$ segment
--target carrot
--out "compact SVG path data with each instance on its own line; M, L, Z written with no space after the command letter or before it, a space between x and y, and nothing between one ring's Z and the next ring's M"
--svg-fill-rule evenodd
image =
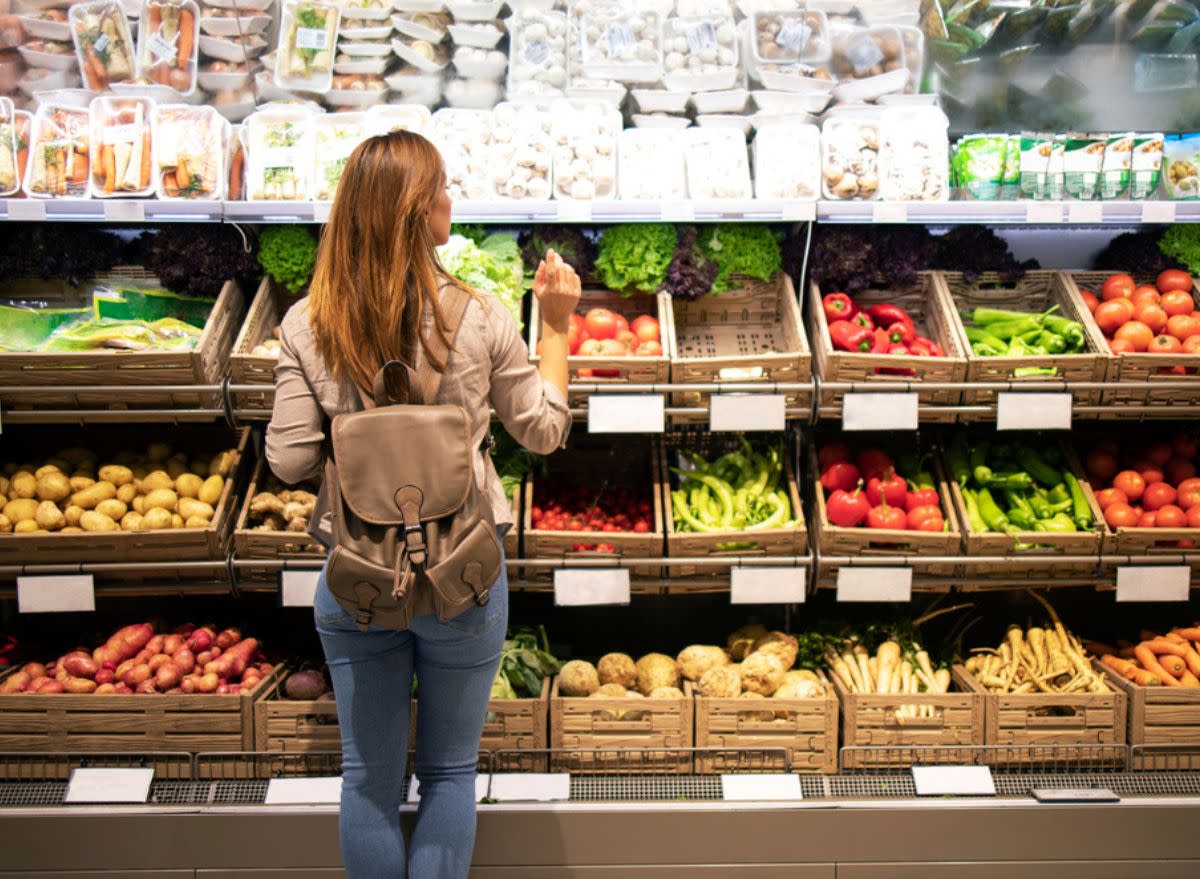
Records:
M194 17L191 11L183 8L179 20L179 44L177 56L177 66L182 70L186 70L189 66L194 37Z
M1167 654L1181 658L1186 655L1188 649L1185 645L1174 642L1162 637L1142 642L1157 654Z
M1200 627L1190 627L1186 628L1179 628L1174 630L1175 633L1184 638L1191 641L1200 641Z
M1136 664L1130 661L1123 659L1112 654L1103 654L1100 659L1101 663L1119 674L1124 676L1128 670L1137 668Z
M77 184L83 184L87 182L88 170L88 150L85 144L76 144L73 152L72 161L69 172L71 182Z
M1118 656L1131 659L1135 657L1135 645L1122 646L1118 651Z
M1180 683L1185 687L1200 687L1200 679L1186 668L1180 678Z
M1169 686L1181 686L1180 682L1166 671L1150 649L1140 644L1135 650L1137 659L1144 669L1155 674L1161 682Z
M233 200L240 200L242 195L244 164L244 152L240 147L236 152L231 162L229 182L229 198Z
M143 125L142 142L142 151L141 164L139 178L139 188L144 190L150 185L151 165L151 137L149 125Z
M1163 655L1158 658L1161 665L1169 674L1178 679L1187 671L1186 663L1181 658L1171 655Z
M1161 686L1161 681L1154 673L1134 666L1130 673L1126 675L1127 679L1136 684L1142 686Z
M161 24L161 8L158 4L150 3L148 11L149 31L152 35L157 32Z
M162 176L162 181L163 193L169 197L177 197L180 193L180 189L177 184L174 172L170 171L165 171Z
M179 159L176 169L176 180L178 187L182 190L190 186L191 181L191 177L188 171L185 160Z
M84 66L86 71L90 70L89 81L94 82L93 88L98 90L107 87L109 80L108 73L95 51L92 42L87 42L85 50L85 58L87 62Z
M116 183L115 154L113 146L107 144L102 147L101 158L102 171L104 180L104 190L105 194L110 194L114 191Z
M1149 641L1161 637L1159 633L1145 629L1139 631L1139 636L1142 641Z

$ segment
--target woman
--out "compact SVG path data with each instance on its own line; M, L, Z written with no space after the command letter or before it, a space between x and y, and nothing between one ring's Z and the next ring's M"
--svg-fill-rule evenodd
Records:
M551 250L538 269L533 287L543 314L541 360L535 371L513 318L494 296L473 292L446 363L432 363L425 353L431 333L446 334L439 300L441 287L455 283L438 263L435 247L449 240L451 210L441 158L433 145L417 134L398 132L368 139L349 156L321 242L308 297L291 308L283 321L274 410L266 439L266 457L276 476L290 485L319 472L326 427L335 415L360 409L360 391L369 392L379 367L392 359L443 372L436 403L462 405L472 420L477 485L490 501L499 530L512 526L510 507L486 450L490 404L511 434L531 450L545 454L563 445L571 423L566 401L568 321L580 297L579 277ZM507 625L507 579L503 569L488 601L443 624L434 615L416 616L407 632L373 627L362 633L328 590L322 574L315 602L315 618L336 694L344 757L339 837L349 879L466 879L475 839L475 768L487 703ZM409 708L414 676L420 681L416 757L421 799L407 856L399 820L408 747Z

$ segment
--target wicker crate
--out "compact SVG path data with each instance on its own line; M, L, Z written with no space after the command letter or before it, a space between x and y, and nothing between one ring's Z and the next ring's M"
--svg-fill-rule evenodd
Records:
M0 694L0 752L105 752L114 753L248 751L256 748L255 702L276 685L283 672L278 667L248 692L235 695L197 694L126 695L34 694Z
M256 356L251 353L256 346L272 336L273 329L279 325L287 311L300 297L293 295L280 285L264 277L248 310L247 316L235 341L229 360L230 383L237 385L255 384L268 386L261 391L232 393L234 409L260 411L263 418L269 418L274 403L274 370L278 360L277 356Z
M806 699L769 699L713 698L696 695L696 748L787 750L792 771L802 773L836 773L838 764L838 699L828 686L822 697ZM719 759L700 753L696 759L696 772L703 773L720 772ZM774 720L767 721L758 716L768 709L775 712Z
M183 408L221 408L221 392L167 392L154 390L154 385L216 385L223 378L243 307L243 294L236 282L227 282L217 297L205 327L193 351L149 352L106 350L71 352L0 352L0 398L5 387L47 387L46 393L31 404L27 398L5 404L5 409L42 408L92 408L125 409L144 407ZM62 281L15 281L0 287L0 299L36 299L54 307L79 307L96 287L129 284L160 286L157 278L141 267L117 267L77 289ZM127 386L119 395L103 392L70 394L53 391L53 386Z
M232 433L227 428L215 426L192 426L177 435L158 433L153 438L169 437L177 447L190 453L211 453L226 448L237 448L237 459L227 478L209 527L140 532L29 533L0 535L0 562L25 565L90 562L172 562L190 560L216 560L225 558L235 517L237 487L242 481L250 463L246 453L250 432L248 428ZM78 431L54 431L40 429L18 440L14 437L4 453L7 459L20 461L26 456L44 458L61 448L80 444ZM144 448L147 442L146 428L123 427L118 429L92 429L87 440L101 459L107 450L123 448Z
M1128 703L1127 740L1131 746L1183 746L1187 748L1173 761L1172 768L1193 771L1200 769L1200 687L1140 686L1124 678L1098 661L1093 666L1106 676L1107 680L1123 694ZM1133 769L1154 769L1157 762L1151 759L1139 760L1138 752L1134 751Z
M568 770L585 774L627 774L629 762L634 762L639 773L690 774L693 770L692 753L665 753L677 749L692 749L694 739L694 700L687 696L679 700L653 699L563 697L559 692L559 679L555 677L550 696L550 722L551 772ZM637 712L636 719L605 719L605 713ZM619 754L623 751L637 754L627 762ZM559 751L586 752L572 754Z
M670 372L672 382L685 384L733 382L792 383L812 381L811 353L791 277L780 271L768 282L744 278L736 290L695 300L671 299L664 312L670 320ZM671 395L672 407L708 407L711 394L703 392L678 392ZM812 390L786 393L785 406L790 409L812 406ZM672 424L707 423L708 415L671 415Z
M254 529L249 522L249 509L253 497L265 488L271 478L264 459L259 459L255 464L251 479L242 501L234 531L234 548L238 559L323 559L326 555L326 548L306 532L268 531Z
M644 485L652 503L654 530L648 533L620 532L579 532L538 530L533 528L531 514L540 477L529 475L524 486L523 533L524 557L562 559L603 557L599 552L576 552L572 547L581 543L607 543L615 548L615 558L631 557L654 558L662 557L664 550L662 498L662 451L659 443L648 440L626 443L617 448L607 441L588 438L574 440L569 448L554 455L549 462L554 474L568 474L600 493L608 483L630 487ZM662 567L657 565L641 565L631 568L631 578L662 578ZM542 582L545 588L550 588L551 574L549 568L531 568L526 571L530 583Z
M809 318L815 368L822 382L848 382L895 383L907 390L917 390L920 405L953 405L958 403L961 392L953 390L920 390L920 382L962 382L967 372L966 351L954 326L956 320L952 306L932 272L922 272L915 284L902 287L887 287L881 280L878 287L856 293L853 298L863 308L879 304L891 304L904 308L913 319L918 330L939 344L947 354L945 358L870 354L834 350L822 304L823 293L815 283L809 286ZM843 392L821 390L820 407L823 416L837 418L841 417ZM957 416L934 414L922 416L924 421L955 421ZM881 374L880 369L911 370L912 375Z
M1163 410L1154 414L1162 417L1181 418L1197 417L1200 411L1200 354L1181 354L1125 353L1114 355L1105 347L1107 367L1105 382L1116 386L1103 392L1101 402L1105 409L1100 418L1142 419L1148 414L1139 411L1129 412L1124 408L1130 406L1153 406ZM1063 273L1065 284L1084 315L1084 323L1099 341L1105 339L1093 316L1083 305L1079 290L1090 289L1098 293L1105 279L1114 273L1089 271L1069 271ZM1136 385L1156 378L1193 383L1196 387L1180 390L1150 390ZM1160 375L1159 369L1169 370L1180 366L1192 370L1190 375ZM1200 282L1193 280L1192 297L1200 310ZM1155 285L1154 275L1135 276L1136 283Z
M671 350L670 329L670 299L664 294L630 297L625 297L613 291L589 289L583 291L578 310L581 314L592 308L605 308L623 316L631 322L638 315L647 314L656 318L659 322L664 355L659 357L596 357L568 356L569 380L573 382L627 384L649 384L667 382L670 374L670 363L667 353ZM531 363L537 364L541 361L536 353L541 327L539 304L535 296L532 301L528 331ZM585 407L587 402L587 394L571 392L568 398L572 407ZM590 374L597 370L607 374L600 376Z
M921 752L921 762L928 763L944 758L947 762L962 762L960 747L982 745L984 741L984 702L978 694L966 691L937 694L858 694L848 692L835 677L833 682L841 707L843 748L842 769L891 766L903 769L912 764L914 752ZM903 705L929 706L934 716L899 719L895 711Z
M1018 368L1055 368L1054 382L1088 382L1103 381L1107 372L1108 348L1102 336L1094 332L1095 325L1078 295L1073 295L1065 275L1054 271L1031 271L1018 281L1004 281L995 273L985 273L973 282L966 281L960 272L936 272L938 285L951 303L952 310L968 313L978 306L1041 313L1056 305L1059 315L1083 323L1087 353L1024 357L977 357L972 353L963 320L955 313L952 326L967 357L966 381L971 382L1014 382L1035 385L1046 380L1040 377L1018 378L1013 374ZM963 396L963 405L994 405L997 392L988 390L967 390ZM1075 405L1099 405L1101 393L1097 391L1077 391L1073 395ZM962 420L992 420L994 416L986 414L964 416Z
M1072 746L1123 745L1126 740L1126 698L1124 692L1056 694L1052 693L992 694L963 666L957 665L952 668L952 678L963 690L979 695L984 704L985 725L984 744L990 746L1004 746L1012 749L1006 758L1011 762L1035 762L1045 751L1040 746ZM1101 751L1096 751L1098 759L1106 759Z

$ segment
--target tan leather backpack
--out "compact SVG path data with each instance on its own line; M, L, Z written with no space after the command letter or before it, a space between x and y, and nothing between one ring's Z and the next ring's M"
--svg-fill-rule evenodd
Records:
M409 368L399 360L386 363L374 379L373 399L364 398L365 410L335 416L330 429L332 453L326 457L324 486L331 514L331 549L326 578L332 594L363 631L370 625L407 630L414 615L432 612L445 622L473 606L487 604L489 591L500 575L502 556L492 513L475 480L470 419L462 406L434 404L442 375L426 361L413 382ZM441 302L452 344L470 295L456 285L444 285ZM435 332L430 341L439 349L445 349Z

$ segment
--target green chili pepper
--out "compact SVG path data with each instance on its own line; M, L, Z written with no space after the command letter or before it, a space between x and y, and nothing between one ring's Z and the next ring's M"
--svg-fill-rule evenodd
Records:
M988 489L980 488L976 494L980 514L989 531L998 532L1004 532L1009 530L1010 524L1002 510L998 507Z
M1062 337L1065 343L1073 348L1080 350L1084 348L1084 331L1081 323L1056 315L1048 315L1043 319L1043 324L1046 329Z
M777 495L772 494L765 497L766 503L772 507L772 511L768 518L758 523L747 526L745 530L759 530L763 529L781 527L785 522L788 517L788 512L787 505L781 503Z
M1057 369L1052 367L1019 367L1013 370L1013 376L1017 378L1032 377L1051 377L1057 375Z
M1036 523L1035 530L1041 532L1050 532L1057 533L1077 531L1076 523L1064 512L1059 512L1048 519L1042 520Z
M1061 474L1044 461L1040 454L1029 446L1020 446L1017 451L1017 459L1021 467L1035 480L1048 488L1054 487L1062 481Z
M1047 500L1053 503L1059 503L1065 500L1070 500L1070 495L1065 483L1059 481L1047 494Z
M963 486L961 491L967 511L968 522L972 532L977 533L982 533L988 531L989 529L980 512L978 502L973 492Z
M1029 474L1022 472L993 472L987 480L980 480L988 489L1005 489L1026 490L1032 487L1033 481Z
M1035 341L1042 347L1044 347L1050 354L1067 352L1068 345L1067 341L1061 336L1057 334L1046 330L1042 330Z
M951 441L947 449L947 459L951 476L964 489L971 474L970 453L965 433L959 432Z
M1046 499L1037 493L1031 495L1028 502L1034 514L1037 519L1045 519L1051 517L1054 513Z
M1005 323L1031 319L1038 319L1042 317L1040 313L1016 311L984 307L978 307L973 310L971 317L972 322L978 325L987 326L998 323Z
M977 482L985 485L993 473L986 463L987 459L989 444L985 442L980 442L971 448L969 458L972 474Z
M1001 352L1005 351L1007 346L1004 340L1000 339L986 330L976 327L966 327L966 333L967 339L974 345L978 345Z
M1068 471L1063 474L1070 493L1073 508L1072 513L1073 520L1080 530L1091 530L1093 526L1093 515L1081 486L1076 477Z
M986 332L999 339L1009 340L1033 331L1041 331L1042 327L1037 318L1030 316L1017 320L992 323L986 326Z

